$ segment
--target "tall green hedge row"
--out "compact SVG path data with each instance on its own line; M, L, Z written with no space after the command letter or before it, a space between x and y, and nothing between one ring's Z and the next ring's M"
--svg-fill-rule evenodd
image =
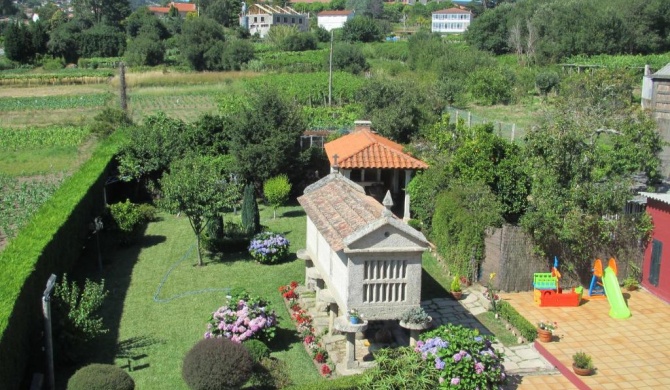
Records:
M103 209L103 191L108 169L123 137L122 133L118 132L100 144L91 157L78 171L68 178L49 200L40 208L31 221L17 235L0 254L0 381L2 389L15 389L19 387L30 355L40 341L38 337L43 326L41 307L41 297L50 274L59 274L70 269L79 257L89 231L89 225Z

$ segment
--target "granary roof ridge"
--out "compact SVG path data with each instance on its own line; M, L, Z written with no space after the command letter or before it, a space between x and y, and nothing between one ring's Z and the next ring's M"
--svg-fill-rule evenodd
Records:
M328 175L314 183L308 186L304 189L303 194L307 194L316 190L328 184L334 180L340 180L352 187L352 190L365 194L364 188L358 184L347 178L338 172L333 172Z

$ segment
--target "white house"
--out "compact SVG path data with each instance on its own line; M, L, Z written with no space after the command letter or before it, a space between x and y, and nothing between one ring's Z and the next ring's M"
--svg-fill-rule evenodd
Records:
M296 26L299 31L308 31L309 27L309 16L306 14L302 14L290 7L284 7L274 6L267 4L254 4L247 10L243 6L243 12L240 18L240 25L248 29L251 34L259 33L261 37L265 36L273 25L281 25Z
M332 10L330 11L323 11L317 14L318 26L330 31L338 28L342 28L347 21L351 20L354 16L354 10Z
M439 33L462 33L466 31L473 17L472 12L455 7L452 8L436 11L432 13L432 20L431 31Z
M335 171L306 188L303 195L298 198L307 215L306 255L314 266L306 270L307 275L318 275L329 295L336 302L338 314L342 315L351 309L356 309L368 320L397 320L404 311L420 306L422 262L422 253L429 247L424 235L398 219L390 210L392 203L388 194L383 205L365 193L364 188Z

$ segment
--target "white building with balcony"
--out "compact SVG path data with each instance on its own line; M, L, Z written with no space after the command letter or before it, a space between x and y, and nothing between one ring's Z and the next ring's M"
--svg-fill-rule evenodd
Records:
M436 11L432 13L432 20L431 31L439 33L462 33L467 30L474 15L470 11L454 7L452 8Z
M332 29L342 28L347 21L353 19L354 15L354 11L350 10L330 10L328 11L322 11L317 14L318 26L323 28L330 32Z

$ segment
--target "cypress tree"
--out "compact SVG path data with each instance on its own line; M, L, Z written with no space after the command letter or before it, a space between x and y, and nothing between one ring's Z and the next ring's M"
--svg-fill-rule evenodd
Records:
M242 221L242 226L249 235L257 233L260 229L260 218L258 206L256 201L254 188L252 184L245 185L241 215Z

